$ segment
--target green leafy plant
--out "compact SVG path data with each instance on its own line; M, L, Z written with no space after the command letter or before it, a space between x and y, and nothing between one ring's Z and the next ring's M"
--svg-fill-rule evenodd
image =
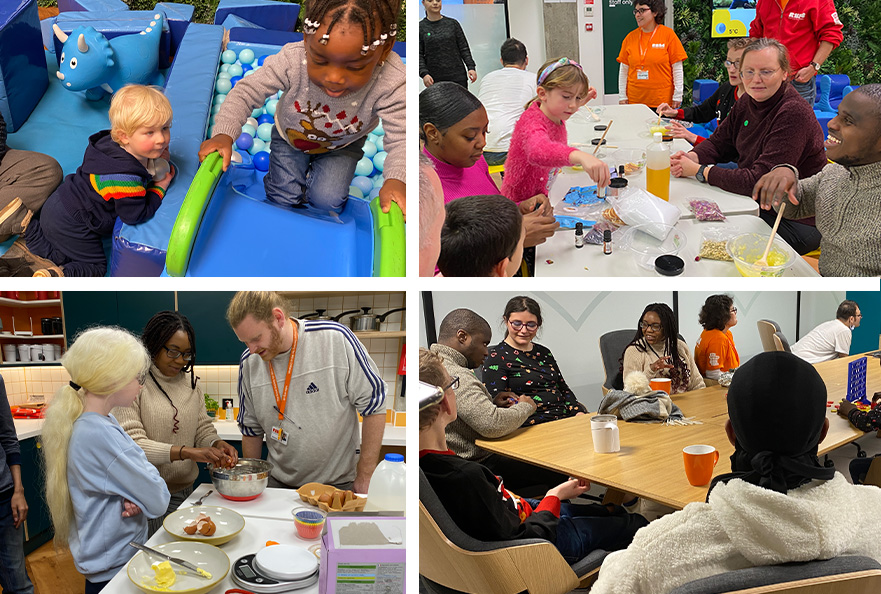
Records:
M204 399L206 410L211 411L215 411L219 408L219 404L215 399L211 398L209 394L204 394Z

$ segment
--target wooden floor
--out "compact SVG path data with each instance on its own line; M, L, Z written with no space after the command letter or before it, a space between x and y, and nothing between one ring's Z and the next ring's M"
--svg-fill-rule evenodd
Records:
M76 571L70 552L56 554L51 541L28 555L26 559L27 569L33 583L35 594L83 594L86 580Z

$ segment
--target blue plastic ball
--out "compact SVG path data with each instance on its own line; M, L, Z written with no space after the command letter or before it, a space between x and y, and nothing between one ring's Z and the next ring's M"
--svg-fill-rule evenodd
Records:
M269 167L270 158L268 153L264 151L259 151L253 155L253 161L256 168L260 171L268 171Z
M374 168L373 164L369 158L363 157L358 161L356 165L355 172L356 176L368 176L372 173Z
M381 121L377 126L372 132L374 135L378 136L382 136L384 135L384 131Z
M369 195L369 199L372 200L376 198L379 194L381 188L377 187L372 190Z
M238 55L239 61L243 64L251 64L255 58L255 54L253 50L245 48Z
M380 187L382 186L385 180L383 176L381 174L377 174L377 175L372 176L373 187L375 188Z
M237 64L233 64L229 66L228 72L231 77L241 77L244 73L242 66Z
M258 126L257 130L257 134L259 138L266 142L270 140L271 136L271 132L275 124L269 123L263 123Z
M374 143L377 141L378 137L372 133L371 133L367 135L366 140L367 141Z
M263 114L257 118L258 124L273 123L274 123L274 119L272 115L267 114Z
M228 64L232 64L236 61L237 57L235 52L231 50L225 50L221 55L221 59L223 63Z
M242 64L241 67L244 73L245 72L252 71L253 69L253 67L251 65L247 64Z
M227 79L221 79L216 82L215 90L219 94L225 95L230 91L232 87L232 83Z
M349 196L355 197L359 199L363 199L364 195L362 191L356 186L355 185L351 185L350 187L349 185Z
M252 117L256 119L257 118L264 113L262 108L257 108L252 111L251 116Z
M249 134L252 138L256 136L256 129L255 127L250 125L251 124L246 124L242 126L242 133L247 134Z
M241 133L236 142L236 146L240 149L248 151L254 143L254 137L250 134L246 133Z
M385 162L387 155L386 151L381 151L376 154L372 159L373 163L377 170L383 171Z
M220 67L220 72L223 73L227 73L229 68L229 64L223 63L222 63Z
M258 58L257 62L259 66L262 66L264 62L267 57L267 55L263 55Z
M278 101L277 99L271 99L266 102L265 107L265 112L270 115L274 116L276 113Z
M259 152L264 151L266 144L264 141L256 137L253 144L249 150L250 154L254 155Z
M244 71L243 76L243 77L247 77L253 74L254 74L255 71L252 69L251 69Z
M367 177L363 176L356 176L352 181L352 186L356 187L360 189L362 194L368 194L373 187L373 183L371 179Z
M240 76L235 76L230 79L231 86L233 87L243 78Z
M225 79L227 80L231 79L231 75L227 72L220 72L219 74L218 72L217 80Z
M369 141L365 141L363 148L363 152L365 157L371 158L378 152L376 146L373 142Z
M221 108L221 104L219 103L214 103L211 108L211 114L213 115L218 113Z
M377 137L376 141L374 143L376 146L378 151L383 151L384 149L384 138L382 137Z
M221 104L225 101L227 96L223 94L216 94L214 98L213 103L216 104Z

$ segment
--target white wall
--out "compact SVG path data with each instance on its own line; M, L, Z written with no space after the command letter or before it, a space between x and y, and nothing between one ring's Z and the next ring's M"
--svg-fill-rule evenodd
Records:
M567 382L582 403L592 410L596 410L602 397L601 386L605 377L598 345L599 337L609 331L635 327L646 304L656 302L673 303L673 292L544 292L540 291L510 292L478 292L432 291L437 326L452 309L464 307L472 309L488 321L493 331L492 344L500 343L504 332L501 316L508 299L516 294L528 295L538 301L542 308L544 325L535 341L551 349ZM762 351L756 323L760 319L771 319L779 323L786 337L795 342L796 291L741 292L727 292L733 296L738 310L738 325L732 329L742 363ZM843 292L802 292L802 336L818 324L834 317L836 306L846 297ZM711 291L691 292L678 291L680 332L692 348L701 331L697 318L700 308ZM420 345L426 347L423 302L420 297Z
M511 37L518 39L526 45L529 58L529 65L526 70L537 74L538 69L547 59L545 52L545 36L542 6L542 2L538 0L508 0L509 24Z

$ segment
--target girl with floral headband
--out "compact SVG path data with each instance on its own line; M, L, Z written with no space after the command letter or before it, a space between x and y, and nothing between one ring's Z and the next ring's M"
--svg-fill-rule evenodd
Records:
M595 157L568 145L565 122L582 106L596 96L596 91L589 85L589 81L580 64L565 58L543 64L537 79L537 97L532 100L516 124L512 137L501 194L519 203L540 193L547 194L555 170L563 166L578 165L601 187L609 185L610 175L608 166Z
M405 74L402 60L392 50L402 0L314 0L308 3L304 17L304 41L286 44L277 55L268 56L262 66L250 76L241 79L229 93L215 119L213 137L202 143L199 152L200 160L216 150L221 153L224 171L230 163L233 144L253 109L262 105L267 97L283 90L271 136L269 169L264 178L267 199L291 207L310 204L321 211L337 215L346 203L350 184L367 135L382 120L384 131L384 148L387 152L379 198L383 211L387 213L392 200L405 211Z

